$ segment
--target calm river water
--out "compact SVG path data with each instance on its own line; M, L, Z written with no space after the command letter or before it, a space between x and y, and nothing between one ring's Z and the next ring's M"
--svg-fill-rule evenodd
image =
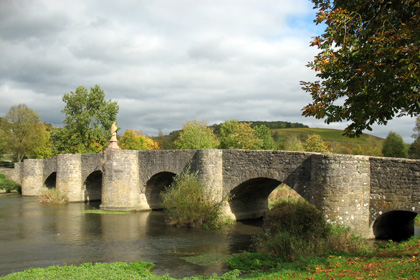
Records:
M80 264L86 262L114 262L118 261L129 262L142 260L152 262L156 264L154 272L159 275L169 274L173 277L182 277L198 275L210 275L215 272L219 274L228 271L224 265L201 266L192 264L182 259L182 254L189 253L203 254L207 253L230 254L249 249L252 235L261 231L260 222L244 223L239 222L218 230L197 230L173 228L165 225L165 212L139 212L122 215L83 214L84 210L97 208L99 204L72 203L60 206L43 205L37 202L37 198L14 195L0 195L0 276L30 268L60 265Z

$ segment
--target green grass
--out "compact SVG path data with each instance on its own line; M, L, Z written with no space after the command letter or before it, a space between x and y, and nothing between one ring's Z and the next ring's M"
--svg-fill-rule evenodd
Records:
M265 254L253 253L246 253L238 254L228 262L233 270L221 276L213 275L209 277L198 276L183 279L237 279L242 272L241 279L420 279L419 259L420 255L420 237L415 237L406 242L400 243L389 243L370 253L358 254L327 254L319 257L307 258L301 258L293 262L285 262ZM140 261L127 264L122 262L110 263L98 263L94 264L88 263L77 266L54 266L47 268L28 269L23 272L13 273L1 278L6 280L23 279L144 279L173 279L169 275L157 276L151 272L154 265L147 262ZM215 257L208 257L204 258L211 259Z
M218 253L205 253L207 254L203 254L191 256L185 256L180 258L190 263L199 265L203 266L214 265L222 264L232 258L232 257L233 256L224 254Z
M153 269L154 265L151 263L139 261L141 262L133 262L128 264L123 262L109 263L98 263L94 264L90 263L86 263L78 266L70 265L72 266L53 266L46 268L29 269L22 272L10 274L1 279L9 280L20 279L64 279L139 279L143 279L154 276L150 271Z
M259 270L247 275L242 279L420 279L419 259L420 257L420 237L415 237L404 243L390 243L384 247L370 253L360 254L343 254L339 255L331 254L320 257L308 258L302 258L294 262L278 262L274 265L272 260L268 259L266 267L262 266ZM274 269L267 271L266 270L271 268L276 265Z

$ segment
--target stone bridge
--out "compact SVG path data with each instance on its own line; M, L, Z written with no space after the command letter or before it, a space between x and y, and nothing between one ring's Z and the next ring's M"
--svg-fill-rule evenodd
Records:
M16 164L14 172L8 175L21 184L23 196L37 196L46 188L55 188L67 194L71 202L100 200L102 210L148 210L161 208L159 194L163 189L171 184L174 176L189 168L205 180L216 196L221 197L224 192L234 196L225 208L226 214L236 220L260 218L268 208L268 195L281 183L288 185L305 199L323 211L329 221L349 226L365 237L390 238L402 231L413 234L415 217L420 211L420 161L414 160L333 154L274 151L227 150L173 150L151 151L108 150L102 154L65 154L47 159L28 159L20 164Z

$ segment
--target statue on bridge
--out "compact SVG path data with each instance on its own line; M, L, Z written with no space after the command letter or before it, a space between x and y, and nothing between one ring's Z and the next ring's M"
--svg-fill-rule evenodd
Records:
M117 135L116 132L118 129L116 122L113 122L111 126L111 136L110 143L107 149L115 150L119 150L121 149L118 145L118 141L116 135Z

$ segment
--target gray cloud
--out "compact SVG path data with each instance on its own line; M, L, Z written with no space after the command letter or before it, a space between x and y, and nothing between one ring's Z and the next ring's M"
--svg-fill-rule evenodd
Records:
M115 2L110 0L21 1L2 0L0 4L0 83L0 115L4 115L11 106L24 103L37 112L43 120L57 126L62 126L64 104L61 100L62 96L82 85L89 88L99 83L107 98L117 101L120 107L118 121L123 130L130 128L143 130L147 134L156 135L160 129L165 133L181 128L184 122L194 120L205 120L211 124L231 119L246 120L279 120L304 123L314 127L327 127L321 120L301 117L301 108L310 102L310 96L300 89L299 81L314 79L314 73L304 66L316 55L316 49L308 47L311 37L322 31L312 23L315 14L309 1L303 0L273 1L269 0L236 0L226 1L216 0L142 1L128 0ZM415 122L410 117L392 121L388 126L375 126L373 134L384 137L392 130L402 135L409 142ZM346 124L335 124L328 127L344 128Z

